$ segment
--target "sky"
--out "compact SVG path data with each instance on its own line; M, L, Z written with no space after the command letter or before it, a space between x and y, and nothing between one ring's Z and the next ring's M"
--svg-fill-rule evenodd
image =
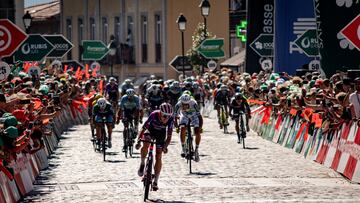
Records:
M25 7L27 7L43 3L51 2L55 0L24 0L25 4Z

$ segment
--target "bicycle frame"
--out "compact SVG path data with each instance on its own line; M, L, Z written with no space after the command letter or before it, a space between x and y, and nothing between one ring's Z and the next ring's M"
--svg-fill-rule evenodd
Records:
M147 159L145 167L145 172L143 177L144 189L144 203L148 198L149 194L150 186L152 186L152 180L154 176L152 173L153 168L154 166L153 161L154 163L154 153L155 143L152 139L152 141L140 140L143 142L150 143Z
M191 121L190 118L186 126L186 139L185 144L186 156L187 162L189 165L189 172L191 175L192 171L192 164L191 162L193 154L193 141L191 125L190 126Z
M134 130L133 119L128 119L127 123L127 127L124 128L124 133L126 133L124 137L125 151L125 156L127 159L127 153L129 152L130 157L132 157L133 143L133 136Z

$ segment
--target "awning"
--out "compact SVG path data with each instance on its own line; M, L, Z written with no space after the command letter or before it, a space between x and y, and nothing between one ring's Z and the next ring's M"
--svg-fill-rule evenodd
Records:
M245 50L242 50L242 51L230 58L226 60L219 65L222 67L237 67L241 66L244 63L245 59Z

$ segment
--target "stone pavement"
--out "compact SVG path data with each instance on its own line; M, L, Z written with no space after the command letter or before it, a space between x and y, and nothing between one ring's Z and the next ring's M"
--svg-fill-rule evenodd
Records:
M247 149L243 149L236 141L235 133L224 135L219 128L215 119L205 119L203 138L200 146L201 162L192 164L194 173L190 175L186 161L180 157L180 150L179 137L174 131L173 140L168 153L163 156L163 168L159 183L159 191L150 193L150 199L154 202L360 202L360 185L350 183L340 175L324 166L305 159L291 150L265 140L252 133L246 138ZM77 126L64 134L58 148L50 160L50 167L42 172L36 183L35 190L22 201L25 202L142 202L143 196L143 189L141 179L136 175L139 164L139 153L133 158L126 159L121 151L122 143L120 137L122 133L122 127L116 126L113 141L113 147L109 152L106 163L102 159L102 155L94 152L90 138L90 126ZM230 125L230 132L234 131Z

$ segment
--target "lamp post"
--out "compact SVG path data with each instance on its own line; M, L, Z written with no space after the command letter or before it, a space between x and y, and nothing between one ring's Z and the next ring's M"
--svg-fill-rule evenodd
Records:
M179 30L181 31L182 48L182 60L183 76L185 80L185 69L184 54L185 56L184 51L184 32L186 29L186 23L187 21L184 15L181 13L178 18L176 22L177 22Z
M113 68L114 60L116 53L117 47L115 41L115 37L111 36L111 40L108 46L109 50L110 61L111 75L112 77L113 75Z
M207 19L206 19L209 14L210 8L210 4L208 0L202 0L202 1L199 6L201 9L201 13L204 19L204 35L206 39L207 36Z
M201 9L201 13L203 17L204 21L204 39L208 38L207 37L207 16L209 15L210 9L210 4L208 0L202 0L202 1L199 6ZM204 71L204 66L201 66L201 72L203 75Z
M31 25L32 19L32 18L28 10L25 15L23 17L23 21L25 29L25 31L28 35L29 32L29 29Z

